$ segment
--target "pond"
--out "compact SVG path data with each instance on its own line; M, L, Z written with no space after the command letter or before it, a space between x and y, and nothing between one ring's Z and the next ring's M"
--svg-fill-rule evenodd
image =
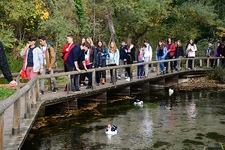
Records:
M221 145L224 146L225 142L225 98L224 100L225 91L212 90L185 92L176 92L170 97L168 93L168 89L164 90L152 90L148 92L141 93L134 95L136 98L141 99L146 107L134 107L132 101L126 99L110 103L97 105L96 111L101 115L97 115L91 111L73 117L65 118L61 118L46 127L43 127L37 130L31 130L30 135L25 142L22 148L23 150L30 149L34 150L45 149L51 150L60 149L155 149L188 150L192 149L194 150L211 149L213 150L222 149ZM107 136L105 133L108 124L109 124L118 126L117 135ZM59 112L56 111L51 114L54 115Z

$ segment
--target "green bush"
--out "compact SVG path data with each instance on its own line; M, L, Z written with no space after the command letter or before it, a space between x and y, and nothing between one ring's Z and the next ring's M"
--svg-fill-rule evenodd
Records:
M0 88L0 99L4 99L9 97L17 91L15 90L11 90L3 88Z
M220 83L224 83L225 82L224 78L225 74L225 69L224 68L220 66L221 67L217 67L213 70L207 71L206 75L207 79L212 80L216 80L220 82Z

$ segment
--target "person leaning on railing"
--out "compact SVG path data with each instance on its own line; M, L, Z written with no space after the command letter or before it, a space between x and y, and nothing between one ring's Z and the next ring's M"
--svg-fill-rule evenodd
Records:
M78 71L80 74L81 70L79 68L80 63L83 63L84 68L87 72L86 63L85 65L85 60L84 51L86 51L91 47L89 43L86 40L83 45L77 45L72 48L68 56L66 61L67 67L69 71ZM78 92L80 91L79 86L79 74L75 74L77 75L71 75L71 88L73 92Z
M9 86L15 87L13 86L17 86L17 82L13 80L11 72L9 68L9 67L6 57L2 42L0 40L0 61L1 59L0 64L0 69L2 72L4 76L8 81L8 83L9 81L11 85Z

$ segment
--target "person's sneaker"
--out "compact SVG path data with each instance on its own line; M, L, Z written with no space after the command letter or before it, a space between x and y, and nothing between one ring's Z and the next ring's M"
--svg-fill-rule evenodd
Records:
M196 67L194 67L194 70L196 70Z
M139 76L137 76L137 79L139 79Z
M42 91L40 91L40 95L44 95L44 92Z
M76 92L80 92L82 91L78 88L74 91Z
M87 86L86 89L91 89L93 87L91 86Z
M191 70L189 67L188 70Z
M52 92L53 93L57 93L58 89L59 88L54 88Z
M88 86L84 81L83 86Z
M66 87L64 91L68 91Z
M116 77L118 78L116 79L121 80L121 77L119 76Z
M140 75L140 79L143 79L145 77L141 76Z
M100 83L97 83L98 86L100 86Z
M163 71L159 74L162 75L164 74Z
M129 77L125 76L125 80L126 79Z
M130 81L130 77L127 77L126 81Z

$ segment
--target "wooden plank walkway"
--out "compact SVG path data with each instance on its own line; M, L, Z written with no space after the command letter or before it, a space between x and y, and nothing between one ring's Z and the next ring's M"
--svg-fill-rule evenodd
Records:
M51 93L51 91L46 91L41 97L41 101L37 101L37 108L32 108L31 111L31 117L30 119L26 119L24 118L25 96L21 96L21 107L22 107L20 115L21 117L20 131L20 135L16 136L12 136L13 113L13 105L8 108L5 112L4 133L4 144L3 149L10 150L20 149L21 148L23 143L27 136L33 123L34 122L39 110L42 106L51 105L57 103L66 101L69 99L89 96L102 93L102 92L107 91L132 85L146 83L157 80L157 79L161 79L174 76L179 75L185 74L191 72L195 73L199 72L203 72L207 69L199 69L197 70L193 70L189 71L185 70L168 74L157 76L156 72L152 73L149 73L149 77L144 79L137 79L136 73L133 73L133 81L128 82L124 78L124 77L120 80L117 81L116 85L111 84L109 78L107 81L105 85L103 85L97 86L95 90L90 89L86 89L86 87L81 87L81 92L71 93L73 94L67 94L67 92L64 92L64 89L58 89L60 90L56 93ZM4 100L0 100L0 104L2 104Z

